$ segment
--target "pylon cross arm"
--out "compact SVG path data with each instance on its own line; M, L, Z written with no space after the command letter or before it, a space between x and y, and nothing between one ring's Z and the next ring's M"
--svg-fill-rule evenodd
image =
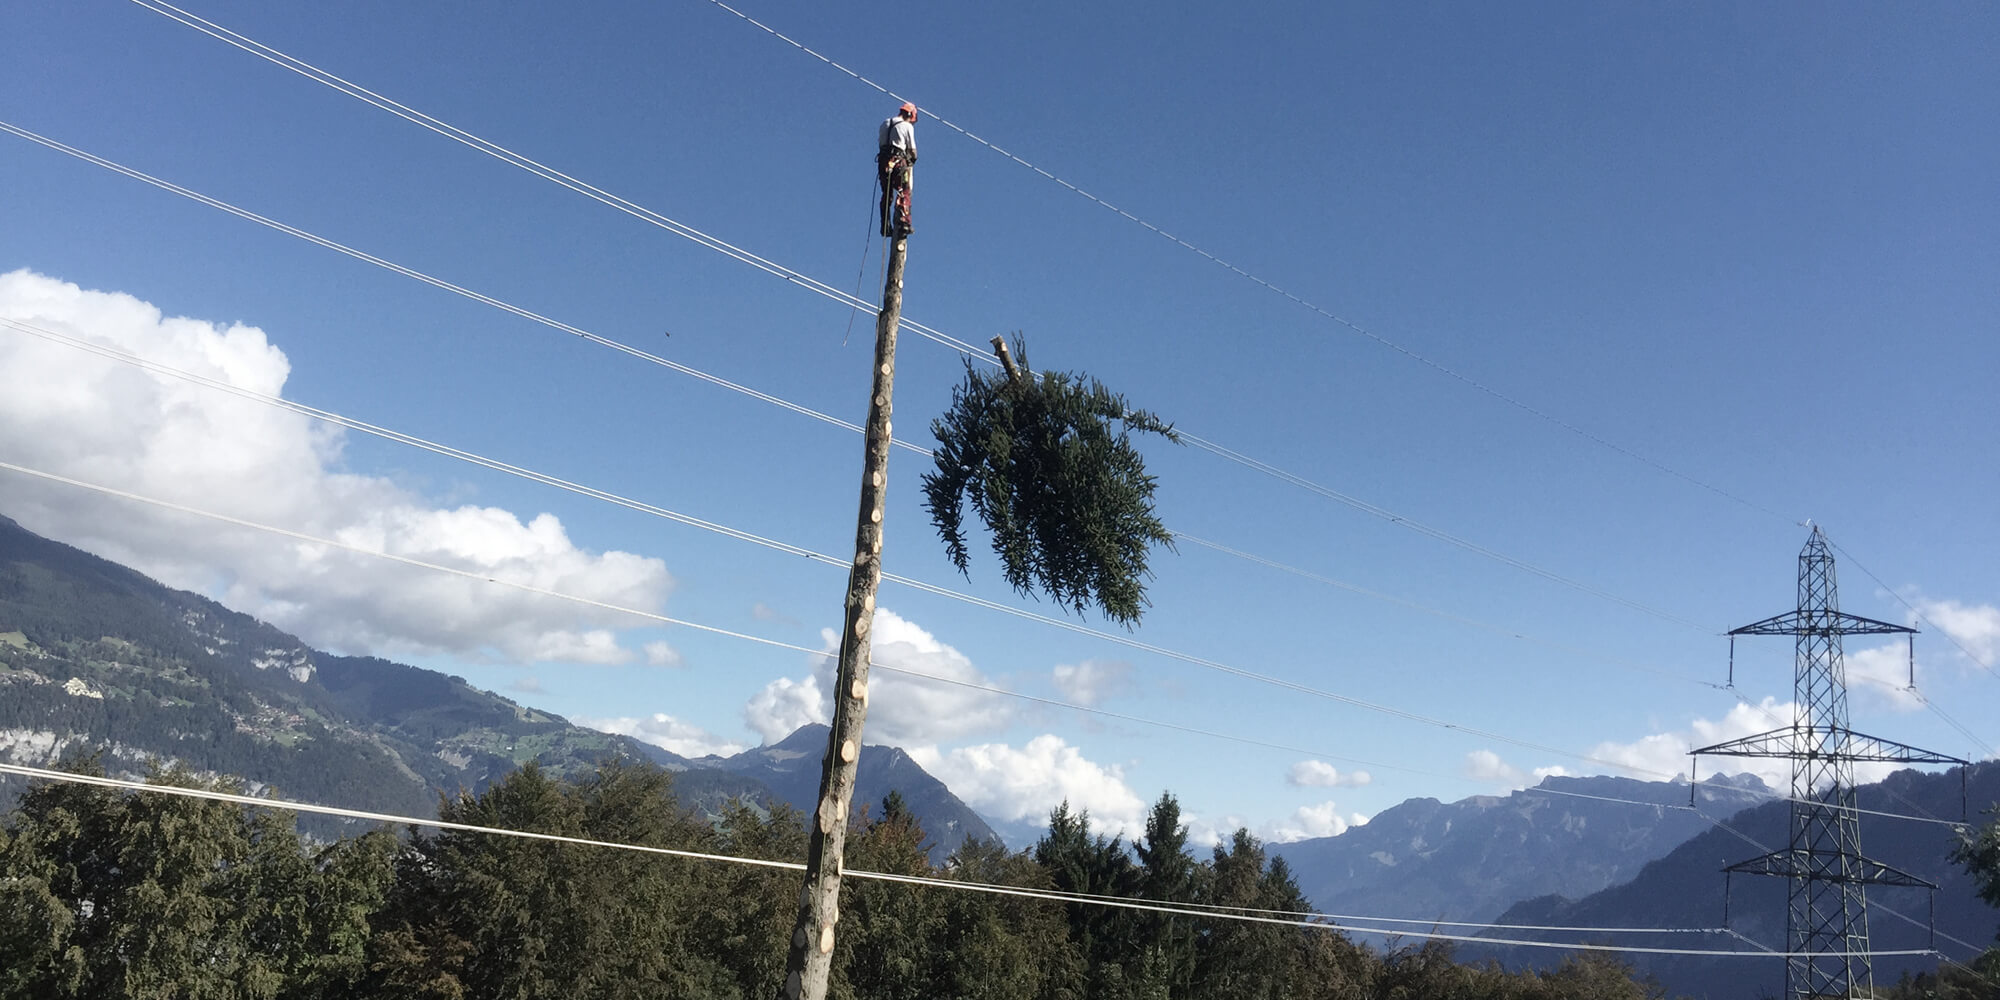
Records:
M1839 727L1813 729L1809 737L1797 727L1787 727L1690 751L1691 755L1754 757L1790 757L1811 752L1844 760L1864 762L1965 765L1965 760ZM1837 748L1830 752L1824 748Z
M1731 636L1746 635L1857 634L1915 634L1914 628L1829 609L1815 610L1795 610L1731 630L1726 634Z
M1725 872L1791 878L1803 877L1810 873L1813 880L1837 883L1937 889L1937 884L1873 859L1852 855L1843 858L1836 852L1816 852L1805 849L1783 849L1727 866ZM1845 864L1826 864L1843 860Z

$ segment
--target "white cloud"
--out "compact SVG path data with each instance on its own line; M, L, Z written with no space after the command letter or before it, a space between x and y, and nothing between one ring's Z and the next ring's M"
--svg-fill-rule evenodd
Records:
M1793 705L1768 696L1757 702L1738 702L1721 720L1693 719L1685 730L1657 732L1628 743L1605 742L1593 748L1588 755L1628 766L1634 776L1651 781L1689 773L1688 751L1790 726L1793 714ZM1777 761L1760 758L1730 758L1729 769L1747 771L1781 788L1789 784L1789 769ZM1714 769L1715 763L1710 761L1703 770Z
M1633 776L1648 780L1662 780L1688 775L1691 764L1688 751L1791 727L1795 705L1767 696L1757 703L1739 702L1721 720L1693 719L1685 730L1655 733L1629 743L1603 742L1589 751L1590 756L1622 763L1633 771ZM1698 776L1705 778L1721 771L1754 774L1772 788L1788 789L1791 778L1789 763L1780 759L1755 757L1703 758ZM1899 767L1891 763L1860 763L1855 766L1855 781L1864 784L1880 780Z
M1955 600L1919 600L1915 602L1928 620L1982 663L1991 664L2000 656L2000 608L1993 605L1967 605Z
M1014 707L1005 696L964 686L968 684L995 687L994 682L975 667L967 657L922 628L879 606L874 614L871 658L879 667L870 673L867 736L870 743L904 746L942 743L1000 730L1013 718ZM775 742L804 724L829 720L839 634L829 629L822 632L824 654L816 659L812 674L803 679L779 678L768 685L745 706L746 722L768 742ZM945 679L938 682L898 671L909 671Z
M1330 801L1300 807L1287 817L1259 824L1252 824L1240 815L1231 814L1212 818L1202 814L1183 813L1189 832L1190 843L1213 847L1229 841L1238 829L1248 829L1266 844L1292 843L1304 839L1337 836L1354 827L1365 825L1370 817L1357 811L1341 816L1334 801Z
M1525 774L1519 769L1507 763L1493 751L1484 748L1470 752L1466 756L1462 772L1469 778L1521 787L1525 785Z
M1095 764L1055 734L1043 734L1019 748L999 743L976 745L940 752L934 745L909 748L911 757L974 809L1003 821L1042 820L1057 806L1067 800L1072 810L1088 810L1094 831L1115 835L1142 833L1148 806L1125 782L1119 766Z
M607 629L594 629L582 632L560 629L542 632L533 639L527 659L537 661L608 664L627 663L633 655L619 645L614 634Z
M742 744L721 739L699 727L676 719L663 713L656 713L648 717L598 718L577 717L573 720L576 724L613 734L629 736L660 747L680 756L693 758L711 755L728 756L743 752L747 748Z
M1899 711L1908 712L1920 709L1923 703L1916 693L1909 689L1910 677L1909 647L1902 643L1891 643L1884 645L1847 652L1843 658L1850 693Z
M531 676L518 679L507 686L507 690L525 694L538 694L543 693L544 689L538 678Z
M1557 765L1536 767L1526 771L1512 765L1490 750L1480 749L1467 754L1462 773L1468 778L1504 785L1513 790L1538 785L1547 777L1568 775L1566 767ZM1605 758L1616 760L1615 755Z
M1345 817L1339 815L1336 802L1329 800L1319 804L1300 807L1288 818L1275 823L1266 828L1264 839L1272 843L1289 843L1305 839L1338 836L1354 826L1364 824L1366 819L1355 814Z
M1287 783L1297 787L1357 787L1369 784L1373 777L1366 771L1341 772L1331 764L1317 760L1304 760L1293 764L1287 773Z
M745 721L767 743L779 742L802 726L810 724L827 724L830 720L829 701L821 689L817 675L809 675L801 681L783 677L773 681L755 695L744 708Z
M342 469L343 432L288 411L107 360L18 332L0 334L0 450L21 465L500 579L647 610L661 607L673 583L661 561L621 552L592 553L574 545L558 518L469 505L443 508L386 479ZM11 516L31 529L137 568L169 585L203 592L322 646L349 653L445 653L514 661L623 662L632 658L609 629L625 621L613 613L263 533L2 473ZM129 295L90 291L24 270L0 275L0 315L261 393L280 396L291 371L288 359L258 328L171 317Z
M679 651L665 641L650 641L643 646L643 651L647 665L659 667L678 668L685 666L684 659Z
M1108 697L1126 693L1133 689L1131 664L1124 661L1086 660L1074 665L1062 664L1054 668L1053 681L1058 690L1068 699L1078 704L1089 706L1095 705Z

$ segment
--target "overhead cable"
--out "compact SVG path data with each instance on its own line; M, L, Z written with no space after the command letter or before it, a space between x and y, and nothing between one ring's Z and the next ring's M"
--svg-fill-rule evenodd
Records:
M327 547L502 586L651 621L820 657L828 655L828 651L719 627L515 581L271 525L1 461L0 469L76 488ZM871 661L871 667L923 680L974 688L996 695L1017 698L1086 713L1269 748L1306 753L1378 767L1451 777L1431 772L1228 735L1038 697ZM1387 708L1360 701L1363 706L1434 725L1558 755L1575 758L1657 778L1677 778L1637 765L1604 760ZM1300 685L1300 691L1343 701L1346 697ZM1883 816L1925 822L1945 822L1929 818L1879 812ZM1630 799L1638 805L1659 805ZM1726 825L1702 814L1718 826Z
M581 180L506 147L424 113L161 0L131 0L137 4L283 68L613 208L744 263L797 284L820 295L873 315L879 313L879 307L839 288L813 278ZM981 348L905 318L900 324L955 351L988 360Z
M1656 773L1635 766L1599 758L1443 720L1225 664L1221 662L1025 611L909 578L885 573L884 580L1093 636L1233 676L1426 725L1459 732L1546 753L1639 773ZM783 648L804 649L789 644L511 581L319 537L2 461L0 469L99 493L253 529L268 531L298 540L384 558L419 567L492 582L539 595L573 601L598 608ZM819 562L844 568L846 564L831 556L783 543L771 542L772 547ZM762 538L745 532L729 535L742 541ZM814 655L825 655L823 650L807 650Z
M249 221L573 336L578 338L825 423L858 432L863 429L852 423L592 332L317 235L183 187L1 120L0 130ZM930 450L899 442L902 447L929 455Z
M317 235L107 159L1 120L3 131L227 213L559 331L578 338L851 431L861 432L858 425L663 357ZM1276 469L1280 476L1321 494L1483 555L1496 556L1493 552L1356 499ZM1643 605L1606 594L1510 557L1498 557L1504 562L1628 606L1646 610ZM1269 473L1275 468L1202 440L1203 447L1236 462ZM892 445L929 456L932 450L903 440L892 440ZM1693 625L1665 612L1651 611L1654 616ZM1199 440L1183 433L1184 439ZM1212 546L1232 553L1236 550Z
M1669 466L1572 423L1476 379L1460 371L1314 303L1149 222L971 132L927 106L918 105L924 117L975 142L1239 276L1373 342L1538 419L1641 464L1743 506L1791 522L1798 520ZM709 2L896 101L909 99L814 50L720 0ZM152 0L133 0L148 4Z
M1884 591L1905 607L1916 620L1942 636L1973 664L1995 679L2000 679L2000 671L1970 650L1949 631L1939 626L1929 618L1913 603L1871 571L1847 550L1829 538L1829 545L1838 552L1842 558L1858 568Z
M1715 957L1794 957L1773 952L1607 945L1602 943L1515 940L1406 929L1379 928L1336 923L1311 913L1280 917L1121 897L1109 897L933 877L848 869L842 874L864 880L1204 918L1296 927L1307 930L1412 937L1524 947ZM390 814L274 798L263 798L207 788L158 784L0 762L0 773L30 778L321 815L385 824L509 837L593 848L622 850L697 861L724 863L802 872L804 864L513 829ZM1848 957L1878 957L1935 954L1929 950L1885 950L1843 953Z
M794 283L824 297L875 315L879 307L843 290L734 245L486 139L376 93L272 47L159 0L131 0L136 4L286 69L623 212ZM906 317L900 323L927 338L986 364L998 364L984 349ZM1239 452L1209 448L1212 453L1269 475L1275 467L1249 460ZM1603 593L1548 571L1536 570L1537 575L1601 597ZM1667 620L1691 624L1673 615L1623 599L1614 599L1619 603ZM1311 481L1288 474L1280 478L1295 485L1308 486ZM1432 534L1433 538L1459 545L1452 535Z
M0 317L0 326L123 363L385 439L630 509L843 569L847 566L835 557L744 530L554 476L312 406L156 362L107 345L98 344L9 317ZM885 579L956 600L1068 628L1076 624L894 574L885 574ZM1182 534L1185 538L1250 561L1292 571L1352 591L1422 608L1418 606L1217 544ZM1084 628L1085 635L1122 639L1117 634ZM1428 608L1435 614L1477 625L1483 624ZM1482 626L1527 639L1499 626Z
M1184 431L1179 431L1180 438L1190 444L1369 515L1407 528L1421 534L1590 595L1671 622L1710 634L1718 631L1685 618L1616 595L1462 538L1387 509L1306 479L1274 466Z

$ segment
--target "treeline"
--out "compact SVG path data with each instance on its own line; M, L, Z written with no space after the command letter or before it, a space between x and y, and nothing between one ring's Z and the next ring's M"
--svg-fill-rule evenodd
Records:
M300 836L289 812L53 781L30 789L0 831L0 998L607 998L763 998L778 985L801 876L790 870L460 831L376 831L327 843ZM844 883L832 996L873 1000L1076 1000L1493 998L1497 1000L1638 1000L1662 995L1615 958L1584 954L1545 974L1454 963L1441 943L1367 949L1338 932L850 878ZM968 842L940 868L927 863L925 832L894 796L859 821L849 840L849 868L1015 887L1232 907L1280 917L1309 909L1285 865L1245 832L1197 858L1172 796L1161 796L1142 837L1130 844L1092 832L1087 815L1058 809L1049 832L1030 852ZM669 773L645 764L607 763L582 782L557 781L531 765L484 791L442 802L440 820L628 844L784 861L803 858L805 833L798 813L733 807L711 826L676 803ZM187 773L167 772L156 783L190 785Z

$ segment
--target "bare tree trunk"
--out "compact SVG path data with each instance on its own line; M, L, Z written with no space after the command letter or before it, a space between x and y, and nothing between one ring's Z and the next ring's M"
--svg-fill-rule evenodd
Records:
M779 1000L824 1000L831 970L849 804L854 790L867 708L872 622L880 576L895 353L902 297L907 238L897 237L891 247L877 333L854 556L846 593L845 620L834 693L834 712L816 808L812 818L804 883Z

